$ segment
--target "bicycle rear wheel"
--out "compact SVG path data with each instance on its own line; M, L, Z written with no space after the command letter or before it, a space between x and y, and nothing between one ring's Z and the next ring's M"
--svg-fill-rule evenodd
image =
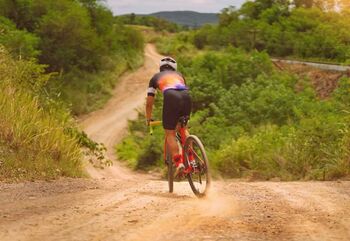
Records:
M167 173L168 177L168 181L169 193L173 193L173 189L174 175L174 168L170 152L168 149L168 146L166 146L166 156L167 168L168 172Z
M202 143L198 137L193 135L187 137L184 147L185 160L185 164L186 170L191 164L192 170L187 176L190 185L192 190L197 197L204 197L207 193L209 189L211 181L209 169L209 164L207 156L204 147ZM189 156L190 151L192 153L193 159L190 163Z

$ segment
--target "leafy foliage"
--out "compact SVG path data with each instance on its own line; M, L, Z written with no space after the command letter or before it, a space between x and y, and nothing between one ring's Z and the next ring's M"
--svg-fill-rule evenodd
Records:
M349 136L349 94L350 86L349 77L339 80L338 87L329 99L319 100L308 79L301 79L289 73L276 70L273 66L269 56L287 56L308 59L317 59L345 63L349 62L349 13L344 6L344 2L339 3L340 11L335 11L331 1L311 1L257 0L247 2L239 9L232 7L225 8L220 15L220 22L218 26L207 25L196 31L181 33L158 41L157 46L162 53L177 57L180 69L186 78L193 100L193 112L190 123L190 131L202 138L213 166L222 175L232 177L249 177L263 179L279 178L285 180L307 179L330 180L350 175ZM137 138L137 147L141 148L152 140L143 134L143 139ZM153 147L160 148L163 137L159 134L153 141L155 145L146 146L154 151ZM134 134L134 125L130 124L131 135L123 147L135 143ZM140 160L139 151L133 158L136 165Z
M39 38L33 34L29 33L24 30L18 30L13 22L6 18L0 16L0 44L6 47L6 48L15 58L20 59L24 58L28 59L37 57L41 51L38 51Z
M185 76L190 89L193 100L193 112L190 124L190 132L196 134L202 139L209 154L213 167L225 176L236 177L244 177L249 176L262 179L278 178L286 180L307 179L328 180L348 175L350 171L349 154L348 148L349 142L348 134L349 129L348 120L348 113L349 79L345 78L340 81L338 89L333 93L333 97L322 101L317 98L314 90L307 80L299 80L296 76L274 69L267 54L257 52L247 53L242 50L229 47L222 51L202 51L191 57L184 53L178 53L178 61L180 70ZM125 147L136 144L137 148L133 149L133 162L136 168L145 159L141 159L141 154L150 157L147 163L154 165L161 163L162 157L157 151L162 150L162 133L152 137L148 137L144 129L137 129L137 135L135 125L132 121L130 127L132 135L118 148L119 152ZM296 88L297 83L304 88ZM121 155L124 160L128 156ZM141 125L143 121L137 120ZM153 161L158 157L158 162Z
M0 0L0 107L0 179L9 178L27 179L44 178L54 178L60 176L84 176L81 166L83 154L88 155L93 164L99 167L109 165L110 161L104 159L105 146L89 139L84 132L80 132L70 113L82 114L100 107L110 97L110 91L122 73L138 66L142 63L143 37L138 31L116 22L110 10L99 0L64 0L60 1L46 0Z
M167 31L171 33L180 32L178 31L184 30L184 27L168 21L164 19L153 16L140 16L133 13L127 15L117 16L115 17L117 21L123 23L123 24L138 25L153 27L155 31L160 32Z
M61 94L72 107L74 114L82 114L97 108L105 102L111 89L120 75L128 69L139 66L142 61L143 45L143 37L139 32L116 22L110 10L99 0L81 0L77 1L65 0L60 1L26 0L16 1L0 0L0 41L15 57L26 58L38 57L39 63L47 65L46 71L58 73L56 80L50 83L50 92L55 95Z
M256 49L260 51L265 50L273 56L278 56L283 57L287 56L308 59L314 59L327 60L335 62L345 63L349 58L349 32L350 20L349 13L344 7L341 12L331 11L337 7L326 1L293 1L295 2L274 0L269 1L263 0L257 0L255 1L248 1L238 10L232 7L224 9L220 16L220 23L217 27L209 26L202 28L195 33L193 39L193 43L197 48L202 49L206 47L218 49L229 45L251 51Z

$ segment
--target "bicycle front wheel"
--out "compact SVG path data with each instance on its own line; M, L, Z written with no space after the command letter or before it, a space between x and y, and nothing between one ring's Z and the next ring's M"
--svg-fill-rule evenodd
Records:
M186 138L186 141L184 147L185 163L186 169L190 166L191 171L187 175L188 180L192 190L197 197L204 197L207 193L210 187L211 179L209 169L209 164L207 156L204 147L202 143L198 137L193 135L191 135Z

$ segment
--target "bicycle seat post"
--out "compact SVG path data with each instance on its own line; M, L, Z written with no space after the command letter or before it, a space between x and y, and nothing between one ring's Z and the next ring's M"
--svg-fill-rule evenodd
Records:
M179 118L179 121L182 128L186 126L188 122L189 118L189 116L183 116Z

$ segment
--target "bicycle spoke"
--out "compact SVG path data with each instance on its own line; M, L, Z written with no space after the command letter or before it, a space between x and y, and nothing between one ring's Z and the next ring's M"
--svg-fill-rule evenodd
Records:
M192 148L190 149L197 159L202 163L203 163L205 162L201 159L203 158L199 158L201 157L197 154L197 152L192 149L194 148Z

